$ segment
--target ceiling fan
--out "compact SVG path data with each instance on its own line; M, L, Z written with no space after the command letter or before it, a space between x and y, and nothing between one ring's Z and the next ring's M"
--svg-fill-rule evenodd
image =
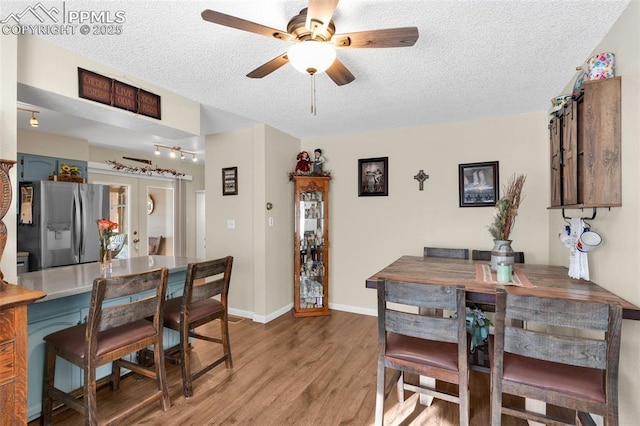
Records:
M298 69L311 75L325 71L330 78L339 86L352 82L356 77L336 58L334 48L377 48L406 47L414 45L418 37L418 29L414 27L406 27L365 31L340 34L335 34L335 24L331 19L339 0L309 0L307 8L301 10L299 14L289 20L286 32L236 17L212 10L205 10L200 14L204 20L221 25L295 43L288 51L269 61L247 74L251 78L261 78L273 72L289 62Z

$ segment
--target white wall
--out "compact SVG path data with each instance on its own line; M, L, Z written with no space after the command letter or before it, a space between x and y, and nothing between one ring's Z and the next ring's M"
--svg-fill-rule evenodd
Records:
M330 303L334 308L375 314L375 292L365 289L365 279L403 255L422 255L424 246L492 249L493 243L487 228L493 217L494 207L460 208L458 198L458 164L499 160L500 183L505 184L513 173L526 173L525 195L512 236L514 250L524 251L528 263L545 263L547 259L547 211L549 187L547 114L537 113L475 121L343 135L303 140L303 149L310 152L321 147L326 158L325 168L332 171L330 197ZM389 195L385 197L358 197L357 178L358 158L389 157ZM429 177L422 192L414 177L421 168Z
M615 74L622 77L622 208L598 209L596 219L591 222L592 228L603 236L602 246L589 253L590 279L636 305L640 305L640 215L640 98L640 1L633 0L625 12L593 53L606 52L615 52ZM640 395L640 322L624 320L623 324L619 379L620 425L636 425L640 416L640 407L638 403ZM555 264L568 265L568 251L559 244L557 234L564 224L559 211L553 210L549 212L549 245L550 261ZM591 210L583 212L571 210L567 214L579 216L590 216ZM573 84L572 80L566 84L569 91Z

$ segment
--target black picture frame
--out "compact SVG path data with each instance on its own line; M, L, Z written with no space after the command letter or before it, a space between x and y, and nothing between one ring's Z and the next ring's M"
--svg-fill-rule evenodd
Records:
M459 207L486 207L495 206L499 196L499 161L459 164Z
M378 158L358 159L358 196L388 196L388 183L389 179L388 166L388 157L376 157Z
M233 195L238 195L238 174L237 167L229 167L225 168L222 168L222 196Z

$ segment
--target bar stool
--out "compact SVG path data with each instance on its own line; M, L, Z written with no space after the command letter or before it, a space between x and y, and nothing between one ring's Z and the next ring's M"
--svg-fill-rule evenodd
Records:
M180 332L180 356L176 359L167 354L167 358L179 362L181 366L183 383L183 395L190 398L193 394L192 382L224 361L227 369L233 368L229 339L228 320L228 306L227 299L230 282L233 260L232 255L220 259L188 264L183 297L171 299L166 302L164 313L164 326ZM188 338L193 338L221 344L223 348L223 355L195 372L191 372L191 346ZM221 338L210 337L194 330L198 327L220 318L221 330ZM220 296L219 301L211 297Z
M618 375L622 317L622 308L618 303L590 302L528 296L507 293L504 289L496 289L496 315L495 338L492 347L491 383L492 425L500 426L502 416L506 415L547 424L595 424L588 413L602 415L606 426L618 426ZM576 411L574 421L568 422L547 415L503 405L503 393L538 400ZM512 318L540 325L541 330L520 329L507 325Z
M395 369L391 384L397 383L398 398L400 402L404 402L404 389L459 404L459 425L465 426L469 424L470 405L466 323L464 315L460 315L456 318L445 318L441 316L426 316L413 313L416 307L436 308L465 312L465 290L461 287L428 285L379 279L377 284L378 304L378 362L375 425L383 425L384 417L384 402L391 388L387 388L385 381L385 368ZM404 372L423 375L439 380L458 385L458 394L438 390L435 386L427 386L405 383Z
M112 361L112 371L109 381L114 392L119 389L120 367L124 367L134 372L154 380L157 388L155 392L138 403L130 405L123 411L101 423L112 424L135 412L143 405L159 399L163 410L169 410L170 402L166 378L162 340L162 316L168 277L168 268L160 268L142 273L94 279L90 308L86 323L58 331L44 337L46 348L42 409L42 421L44 425L52 424L53 400L61 401L69 407L84 414L86 425L98 425L96 398L96 368ZM83 369L84 373L83 400L54 387L56 357L60 357ZM150 345L154 345L155 363L152 369L121 359L128 354L138 351ZM147 319L152 316L152 322Z

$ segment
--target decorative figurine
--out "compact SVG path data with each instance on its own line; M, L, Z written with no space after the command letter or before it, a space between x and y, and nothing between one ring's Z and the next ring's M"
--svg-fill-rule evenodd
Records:
M310 165L311 159L310 161L309 155L307 151L301 151L297 156L296 160L297 160L294 172L298 175L304 175L309 174L310 170Z
M314 150L313 170L312 173L314 175L323 175L323 164L325 160L323 156L322 155L322 150L318 148Z

